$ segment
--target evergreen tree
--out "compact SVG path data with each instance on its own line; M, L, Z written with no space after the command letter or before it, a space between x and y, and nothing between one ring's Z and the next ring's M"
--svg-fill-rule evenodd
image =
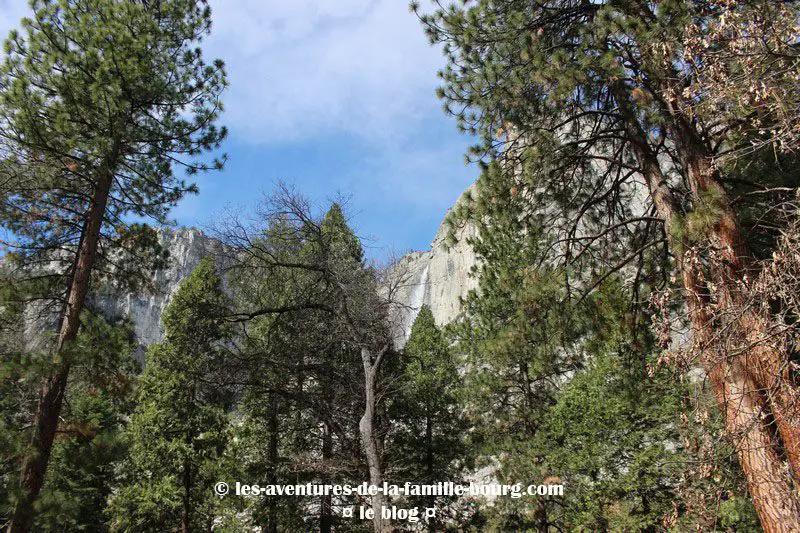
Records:
M358 349L362 366L363 390L363 413L358 422L359 437L366 462L370 485L383 486L385 471L383 452L383 438L385 434L384 405L381 399L385 386L384 364L387 358L391 357L393 345L388 328L387 314L390 303L386 297L381 295L380 272L365 265L360 242L348 225L338 204L333 204L320 224L320 240L317 244L316 250L332 281L339 287L334 294L334 322L348 343ZM385 494L379 493L371 497L371 506L374 514L373 523L374 531L381 533L392 529L388 521L381 516L386 500Z
M784 97L773 83L798 69L795 29L798 5L761 2L756 9L729 2L608 2L562 1L542 2L475 0L420 16L432 42L443 43L447 61L440 95L462 129L480 134L484 142L471 153L500 161L495 187L479 188L477 204L503 203L509 195L528 202L523 217L537 211L556 231L552 261L566 267L564 271L586 294L629 266L650 278L653 255L671 259L660 287L681 290L698 357L706 369L725 422L725 435L734 443L761 521L766 529L800 529L800 500L792 487L800 472L800 442L796 381L788 371L793 357L790 343L773 343L788 330L780 314L752 302L760 290L753 282L760 270L739 216L735 190L739 179L730 155L748 153L737 164L747 164L754 147L774 139L765 123L786 134L781 124L798 109L796 97ZM748 181L769 208L779 213L796 186L782 189ZM757 70L771 88L767 97L742 98L751 91L753 79L736 87ZM627 253L607 257L608 240L616 240ZM725 120L697 114L719 105ZM775 61L752 61L752 46ZM716 77L721 84L697 85L697 81ZM729 20L749 20L743 29L730 24ZM593 269L574 268L590 258ZM772 38L784 43L771 49Z
M275 475L274 467L294 458L304 461L297 470L316 479L349 479L362 482L367 475L370 483L381 486L384 478L383 445L387 421L383 399L387 384L384 362L393 355L387 315L391 290L381 284L387 279L383 271L367 264L358 238L349 227L340 206L335 204L322 216L312 213L306 200L284 186L260 209L260 223L248 228L236 222L229 225L222 237L229 247L233 261L230 270L237 280L243 280L239 314L247 329L257 327L266 346L253 354L266 358L252 368L266 368L276 382L254 387L256 395L261 388L263 401L278 402L286 420L262 420L271 436L278 425L286 439L271 438L270 475ZM327 532L333 525L332 499L319 500L319 527ZM377 511L373 527L385 531L390 525L380 515L385 498L379 493L370 502ZM311 449L317 458L299 454ZM274 516L278 509L266 510Z
M48 478L36 507L37 516L35 526L37 530L68 530L101 531L108 530L104 509L115 479L115 467L127 451L122 434L125 418L130 412L131 389L139 366L134 357L135 342L131 324L114 322L86 311L82 319L84 326L74 345L75 368L70 378L68 396L53 451L53 459ZM2 414L4 475L0 496L0 516L5 524L10 517L18 487L15 482L19 471L18 456L23 453L25 444L24 424L29 423L24 406L35 402L36 381L51 370L47 355L34 349L24 350L24 344L17 338L12 351L2 353L4 373L0 382L3 392Z
M414 322L409 338L400 357L399 390L390 396L389 417L394 430L389 437L387 458L394 478L400 483L433 484L445 480L455 480L463 463L465 452L463 431L467 428L462 419L459 401L460 378L455 358L443 334L436 325L430 307L422 305ZM437 507L437 517L442 516L445 503L439 498L433 497L411 498L410 507ZM428 521L428 529L432 531L441 530L442 524L441 518Z
M36 529L52 531L108 531L108 520L105 509L116 478L116 469L127 453L127 444L124 434L124 426L132 407L132 389L140 367L134 356L136 345L132 326L127 323L113 324L98 316L84 316L83 327L75 345L80 352L70 382L63 418L53 451L48 477L37 505Z
M656 351L646 327L636 333L632 329L628 299L617 280L611 280L600 289L592 300L590 336L583 341L586 352L586 364L560 390L555 404L548 411L532 442L532 448L541 454L541 469L571 488L561 505L551 505L551 512L570 530L649 531L669 528L711 530L732 518L720 502L736 501L745 516L736 526L748 531L759 529L756 514L745 491L740 469L730 462L731 448L725 444L710 448L701 443L719 428L719 419L705 420L700 415L690 422L682 420L681 412L707 412L710 396L704 387L675 382L673 375L658 368ZM517 466L525 466L522 459Z
M58 316L59 332L53 344L53 372L43 379L30 442L20 474L22 493L13 517L12 531L29 531L33 517L32 509L44 480L72 363L68 345L74 342L80 327L80 317L91 285L104 275L120 282L163 258L153 255L154 232L142 224L130 224L130 215L164 221L169 208L194 187L172 172L175 165L192 172L222 166L218 160L208 164L197 158L205 151L216 148L226 132L214 126L221 109L219 95L226 83L222 62L205 63L196 44L210 31L210 11L204 1L180 0L149 2L110 0L34 0L32 17L22 20L24 34L14 30L6 42L0 82L3 157L1 167L4 185L0 222L13 237L7 257L17 266L16 288L8 297L49 303Z
M493 529L572 530L662 530L670 527L712 529L732 516L718 502L733 501L743 516L738 525L752 527L752 504L743 493L740 470L729 462L730 448L710 445L709 432L718 428L713 415L705 423L681 418L681 412L706 412L709 393L700 386L692 392L658 364L659 350L647 310L636 295L661 282L662 268L658 254L645 257L643 270L623 271L624 275L592 276L563 267L557 251L558 236L545 213L530 209L525 199L504 189L506 177L500 164L493 161L480 176L479 186L495 200L474 202L475 216L491 220L471 242L478 257L478 288L465 299L463 320L452 328L460 350L465 354L463 407L473 427L468 434L476 464L491 467L501 482L531 484L565 484L564 496L498 500L493 506L478 506L475 521L486 521ZM607 239L602 258L609 263L628 253L623 240ZM574 262L575 270L597 270L596 255ZM596 285L587 295L586 286ZM550 204L556 213L560 205Z
M347 228L340 206L333 205L325 216L306 226L293 224L291 215L268 216L259 232L246 240L237 256L247 258L229 271L236 307L253 313L242 312L243 334L237 359L239 381L246 384L242 400L237 409L240 418L234 430L237 441L230 450L246 450L238 467L242 477L277 483L314 482L320 483L349 482L362 479L357 422L362 410L363 382L353 369L361 366L360 353L332 311L337 302L334 287L321 274L329 261L361 268L361 246L356 236ZM274 497L245 502L250 524L268 531L311 528L316 522L321 531L330 531L341 519L334 516L332 498L310 497Z
M126 433L131 450L123 466L123 479L110 504L112 531L130 531L197 530L210 528L219 504L211 489L219 477L220 459L228 442L228 420L226 412L231 401L224 374L225 342L231 338L231 328L225 317L229 314L228 303L212 261L204 258L181 285L162 318L165 332L164 341L154 345L148 350L145 369L137 387L136 406Z

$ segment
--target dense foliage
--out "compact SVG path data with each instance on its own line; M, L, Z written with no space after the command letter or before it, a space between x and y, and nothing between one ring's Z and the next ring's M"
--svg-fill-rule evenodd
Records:
M482 139L469 153L484 169L475 194L450 217L456 226L467 220L489 227L479 239L491 246L506 238L510 242L490 254L481 278L545 277L553 271L551 313L525 308L528 289L520 289L521 304L510 309L523 315L500 347L557 329L528 348L518 344L509 353L518 359L527 358L565 334L567 346L545 364L588 364L571 358L574 348L585 349L593 331L569 326L594 315L590 305L609 282L621 285L627 301L619 311L631 317L632 345L650 368L644 375L653 379L662 366L695 381L703 371L716 401L723 435L735 451L760 521L766 530L800 529L800 499L795 488L800 477L799 391L796 376L796 317L779 296L782 287L768 283L776 243L796 214L796 154L793 146L799 103L794 90L800 65L797 2L494 1L476 0L423 12L412 2L432 43L442 45L446 59L439 95L461 129ZM502 258L539 233L547 252L503 269ZM648 301L656 301L658 343L649 347L637 329L648 326ZM548 315L569 308L577 319L547 321ZM486 290L480 297L491 303L494 293ZM512 416L516 424L540 422Z
M228 304L212 262L206 259L199 263L192 273L181 285L163 316L164 341L149 348L144 372L139 379L135 396L135 410L124 433L130 450L121 468L121 479L109 507L112 531L208 530L215 518L216 504L208 488L219 478L220 459L227 442L229 395L223 376L224 342L231 337L231 329L225 320Z
M22 19L22 31L13 30L4 44L4 56L0 72L0 218L4 269L12 282L3 288L3 307L21 305L58 325L48 349L52 362L47 372L40 375L39 396L27 428L29 442L21 456L18 496L10 526L11 531L29 531L33 525L36 503L42 490L72 369L77 365L72 348L83 326L81 316L90 294L101 286L140 288L165 258L152 227L140 222L149 218L163 224L171 207L187 193L197 189L180 174L222 168L221 160L204 161L204 153L218 149L227 132L216 124L221 111L220 94L227 84L222 61L206 63L198 44L210 30L210 10L205 1L32 0L30 17Z
M169 261L157 232L141 220L166 223L170 207L196 187L177 174L222 168L222 160L201 156L217 149L227 132L216 125L227 80L221 61L206 63L197 45L211 29L211 12L203 0L32 0L33 14L7 39L0 85L0 525L14 531L383 531L411 527L433 531L800 531L800 434L797 176L800 4L792 1L473 0L423 13L412 3L431 41L442 46L446 59L439 96L461 130L476 136L477 183L450 214L451 239L466 238L475 254L476 289L466 294L456 321L441 325L428 305L411 310L396 298L410 279L404 262L382 265L370 262L339 201L320 209L283 184L250 215L231 214L216 226L217 243L168 298L161 343L138 347L132 326L103 304L122 290L152 291L152 272ZM214 493L217 482L263 485L480 482L564 487L563 492L513 498L319 494L242 497ZM411 523L380 517L383 506L437 509L434 518ZM347 509L372 510L373 520L344 516ZM413 317L408 339L399 339L398 324ZM143 369L135 357L145 347Z

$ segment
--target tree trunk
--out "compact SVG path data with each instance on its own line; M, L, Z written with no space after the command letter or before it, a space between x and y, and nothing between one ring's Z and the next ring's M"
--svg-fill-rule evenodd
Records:
M430 484L434 484L434 465L433 434L433 428L430 404L430 400L426 404L426 412L425 419L426 427L425 431L426 465L426 476L425 483ZM437 523L435 516L428 523L428 531L432 533L436 531ZM436 501L435 496L431 495L427 497L427 504L429 508L435 507Z
M548 533L551 531L549 527L548 512L546 502L543 498L538 498L534 510L534 526L536 531L540 533Z
M361 442L367 461L371 485L378 487L382 490L383 482L383 473L375 432L375 413L377 405L376 393L377 383L377 376L382 355L388 348L383 349L373 363L370 351L363 347L361 351L365 381L365 410L359 424L359 430ZM385 496L381 493L371 496L371 506L374 514L373 521L373 532L382 533L391 531L391 527L388 521L382 518L382 511L385 501Z
M729 364L715 363L708 371L715 395L725 418L727 431L737 450L741 465L746 475L748 488L765 532L800 532L800 514L795 491L787 480L786 471L777 451L778 447L764 414L765 401L757 386L747 375L743 357L734 357Z
M189 533L190 529L191 503L191 478L192 474L191 469L191 464L188 460L184 460L182 477L183 493L183 500L181 513L180 528L181 533Z
M320 533L331 533L332 527L332 496L329 494L323 496L321 500L319 526ZM333 444L331 432L328 423L323 423L322 448L322 454L323 468L326 468L332 456L332 450ZM330 482L327 472L324 477L326 482ZM330 405L328 407L330 414Z
M332 417L334 405L333 383L331 377L334 373L329 359L326 359L324 369L321 378L323 403L322 424L322 441L321 445L322 467L322 478L326 484L332 481L328 468L333 456L333 440L331 424L328 420ZM332 496L330 494L322 496L320 504L319 523L319 529L320 533L331 533L333 524Z
M696 262L686 256L687 242L675 242L669 230L676 213L677 205L656 157L630 106L630 96L622 82L611 86L612 94L617 102L634 152L659 215L664 221L671 246L675 251L686 294L687 305L695 339L700 342L702 360L710 378L714 393L724 418L726 430L734 445L763 528L767 533L776 532L800 531L800 507L779 453L779 446L764 416L770 414L770 404L748 370L749 357L727 353L717 341L711 318L712 313L709 289ZM717 231L728 240L727 257L740 265L747 255L738 233L738 226L729 206ZM703 182L709 176L698 176L697 156L682 150L683 157L695 193L709 186ZM729 284L735 281L727 276L712 281L723 289L725 296L718 305L730 305L732 292ZM683 142L678 134L678 150L684 149ZM724 308L713 311L731 312Z
M722 291L718 298L718 314L736 317L729 326L740 333L736 354L746 359L744 369L767 400L769 413L777 426L780 443L789 461L795 483L800 481L800 392L789 374L787 350L785 346L776 346L769 342L770 318L752 310L741 291L749 286L745 276L750 269L751 258L738 221L722 186L719 173L713 162L712 152L697 129L692 118L681 105L683 89L678 80L682 79L670 59L662 56L660 66L655 67L648 75L654 80L659 80L659 105L670 120L668 127L674 138L678 155L688 175L688 180L696 201L700 193L709 192L719 194L723 215L709 236L709 244L719 250L723 257L712 283ZM640 1L635 4L645 17L653 16L652 7L646 2Z
M80 326L80 315L83 310L100 237L100 233L113 178L112 166L108 165L96 184L79 245L72 279L69 289L67 302L62 317L54 358L56 365L55 373L42 381L37 411L34 417L32 438L21 466L20 483L22 494L15 506L9 530L13 533L25 533L31 530L34 516L33 506L41 491L64 399L71 363L70 357L66 350L68 344L75 340ZM116 142L115 151L119 150L119 142Z
M797 389L789 376L788 357L785 347L779 347L770 342L769 318L754 311L748 300L748 285L747 274L753 275L748 247L742 235L738 221L719 179L719 174L713 164L710 154L692 127L676 109L672 109L675 124L673 130L688 173L690 185L695 196L707 192L713 192L717 207L722 210L722 216L709 235L710 244L720 255L719 265L713 270L717 315L728 321L729 335L729 351L742 352L736 355L747 359L743 371L752 378L754 384L765 397L769 405L769 413L775 420L779 436L796 481L800 481L800 400Z
M267 477L267 484L274 485L278 483L277 475L277 471L279 456L279 425L277 409L276 393L270 391L268 400L269 404L268 427L268 445L267 454L268 458ZM265 529L266 533L277 533L278 529L278 511L276 498L270 496L267 503L267 526Z

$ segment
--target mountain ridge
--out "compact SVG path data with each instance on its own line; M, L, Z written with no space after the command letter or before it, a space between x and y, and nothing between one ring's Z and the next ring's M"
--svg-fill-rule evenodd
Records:
M454 320L460 311L460 301L477 282L469 275L476 261L472 247L465 241L476 233L474 227L467 226L456 231L458 239L455 244L447 245L448 225L443 219L428 251L410 251L399 259L395 267L403 271L403 281L397 289L395 296L394 339L397 348L404 345L420 307L424 304L431 308L436 323L441 326ZM203 257L221 255L222 243L195 227L159 228L159 241L169 252L169 266L154 272L154 291L102 295L94 302L108 316L131 317L138 343L145 348L163 339L161 316L181 282L188 276Z

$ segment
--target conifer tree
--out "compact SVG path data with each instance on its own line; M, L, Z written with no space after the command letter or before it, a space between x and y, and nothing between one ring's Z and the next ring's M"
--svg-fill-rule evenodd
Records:
M441 331L436 325L430 307L423 305L414 321L409 338L400 357L400 375L398 379L398 391L391 396L388 414L394 429L389 435L387 447L391 449L388 460L393 467L391 475L400 482L432 485L443 480L455 480L466 453L463 441L463 433L466 427L462 420L459 402L459 387L461 380L454 355ZM411 505L417 507L437 507L441 516L444 505L437 497L413 498ZM439 519L428 520L428 531L442 530L442 523Z
M111 323L102 317L85 313L81 332L76 347L80 352L70 379L66 405L62 415L64 421L54 446L50 471L37 506L39 510L34 529L44 530L108 531L108 519L105 509L116 478L116 469L127 452L127 442L124 436L124 424L131 411L133 383L141 369L134 355L136 344L132 325L126 322Z
M231 400L224 376L225 342L231 338L231 327L225 318L230 312L220 279L211 260L203 259L181 285L163 316L165 339L148 350L145 367L136 392L135 409L126 433L130 443L129 456L123 466L123 481L110 502L111 529L115 531L157 531L170 530L191 531L210 528L218 501L211 489L219 477L220 460L227 443L227 412Z
M237 225L230 225L225 239L231 245L233 266L229 276L244 333L236 360L240 382L247 384L238 411L242 418L235 430L238 439L233 449L243 449L247 458L238 465L247 477L267 480L271 483L363 481L360 440L357 425L364 408L361 352L336 312L342 284L364 269L362 247L356 235L348 228L342 209L334 203L318 220L287 196L278 202L274 212L264 213L264 223L247 236L233 232ZM342 521L332 510L338 502L329 497L276 497L247 502L252 524L269 531L309 528L315 521L320 531L330 531ZM313 517L308 509L320 509ZM341 274L331 271L337 264Z
M629 265L641 266L653 252L671 257L676 289L681 290L694 337L694 349L712 382L729 440L734 443L762 523L767 530L800 529L800 499L792 488L800 473L800 409L797 386L789 370L792 356L785 322L752 301L758 270L734 201L734 187L739 177L727 156L762 144L771 127L785 135L781 122L798 109L795 96L782 98L783 90L747 102L741 95L752 92L749 84L722 95L713 92L726 84L702 87L694 82L708 78L710 65L726 66L716 72L753 72L752 65L736 64L752 57L734 52L748 35L767 35L783 43L775 49L766 44L762 52L773 59L757 67L768 85L798 69L795 22L781 23L785 16L796 22L797 4L782 4L792 15L777 16L773 2L759 2L756 11L735 2L607 2L567 1L540 2L476 0L421 16L431 40L443 44L448 61L440 94L462 129L481 134L484 143L472 153L501 159L502 173L494 188L481 190L478 202L489 203L516 195L558 228L558 262L571 266L590 257L606 267L581 272L591 280L581 290L588 292ZM746 180L777 213L797 184L783 191ZM757 24L729 41L727 32L704 35L743 14ZM696 112L710 109L706 101L739 102L720 111L736 115L717 121ZM605 251L609 237L627 243L628 253L608 261ZM764 17L751 16L763 8Z
M291 231L287 220L275 219L245 247L235 254L241 257L251 255L247 264L231 270L228 276L235 306L240 309L287 308L285 312L268 313L242 319L242 341L237 348L237 358L231 362L238 381L244 384L241 401L237 405L237 422L233 430L233 441L228 453L235 458L233 471L240 479L258 479L270 484L292 483L311 479L314 468L304 463L304 457L312 453L316 419L309 416L319 400L309 388L308 382L314 379L315 354L318 330L322 328L323 317L308 315L305 309L292 307L297 292L307 288L313 294L314 289L307 272L294 272L274 269L267 273L260 270L252 255L268 249L274 260L287 263L300 261L301 243L281 238ZM290 528L303 529L304 507L314 504L306 498L272 497L243 502L248 522L268 533Z
M218 146L226 131L214 126L221 109L219 96L226 83L222 62L205 63L197 44L210 29L210 10L203 0L133 1L107 0L34 0L32 16L22 20L23 32L13 31L6 43L0 83L3 195L0 221L15 241L4 243L18 266L18 282L34 279L41 299L49 299L58 318L58 335L52 350L56 370L43 381L29 445L19 479L23 488L12 522L11 531L29 531L33 515L33 505L42 486L72 364L67 348L80 330L80 318L90 287L105 274L117 280L152 260L153 232L138 224L131 224L129 214L164 221L169 208L194 187L172 172L177 165L191 173L222 165L218 160L206 164L197 156Z
M565 484L564 496L499 500L492 506L478 506L474 521L484 521L497 530L658 530L669 527L707 530L724 523L746 529L755 526L753 507L743 490L740 470L729 461L731 448L713 444L717 417L683 418L681 412L706 413L710 394L699 384L691 391L657 364L659 352L646 311L633 300L629 291L643 291L660 279L658 268L649 267L633 288L625 285L622 277L608 276L582 302L568 297L570 289L581 295L581 278L554 266L552 238L541 218L515 195L498 196L496 201L481 205L494 224L481 227L472 243L478 258L478 288L465 298L463 319L451 328L459 350L464 354L462 406L471 425L469 434L470 454L477 466L489 466L500 481L510 483ZM495 162L481 175L483 188L497 191L501 170ZM610 260L628 252L612 241L605 256Z
M387 319L392 291L382 270L366 264L359 239L349 227L340 206L335 204L322 216L315 215L306 200L283 185L261 208L259 222L249 227L233 219L223 231L222 239L228 246L232 273L238 278L258 275L260 279L287 280L278 299L246 298L237 316L244 322L254 323L258 319L269 316L287 316L292 328L299 327L310 337L319 338L290 367L298 372L291 377L299 384L292 388L297 397L297 405L315 396L305 396L302 391L315 390L318 405L304 411L321 422L323 454L328 456L333 452L334 434L340 450L346 450L351 458L361 455L365 460L370 483L380 486L384 480L382 449L385 427L384 406L382 400L385 384L384 363L392 352L392 340ZM389 523L380 517L385 498L379 494L371 498L371 505L376 511L373 527L378 531L388 531ZM344 399L341 419L331 415L331 408L339 410L332 394ZM362 455L349 447L352 434L359 441ZM320 512L320 523L325 528L330 526L330 517ZM302 411L295 411L297 428L303 416ZM332 392L343 387L338 376L345 376L343 393ZM276 392L286 389L284 384L272 390ZM347 469L360 466L351 462Z
M392 349L387 320L388 301L380 295L377 272L365 265L361 245L354 233L349 228L339 205L335 203L324 217L320 226L322 257L332 279L338 286L334 308L336 321L351 343L359 349L363 372L363 413L358 424L361 444L366 460L370 483L376 486L383 486L385 471L382 449L383 431L381 427L380 412L383 408L380 399L383 383L384 362L391 353ZM371 497L371 504L374 515L373 528L378 533L391 530L388 521L381 516L386 500L385 494L379 493Z
M125 418L130 413L132 385L140 367L134 356L135 344L133 328L129 323L112 321L87 310L82 317L83 327L73 347L75 366L70 378L66 404L61 416L62 420L54 447L50 472L37 505L36 530L59 530L106 531L108 522L104 510L115 480L115 468L127 451L122 434ZM18 456L24 451L25 404L35 402L36 380L51 370L47 355L32 349L24 350L24 344L16 341L12 352L2 352L4 373L0 382L4 401L1 409L4 423L2 452L4 480L0 492L0 521L6 523L10 518L17 486L15 482L19 472Z

